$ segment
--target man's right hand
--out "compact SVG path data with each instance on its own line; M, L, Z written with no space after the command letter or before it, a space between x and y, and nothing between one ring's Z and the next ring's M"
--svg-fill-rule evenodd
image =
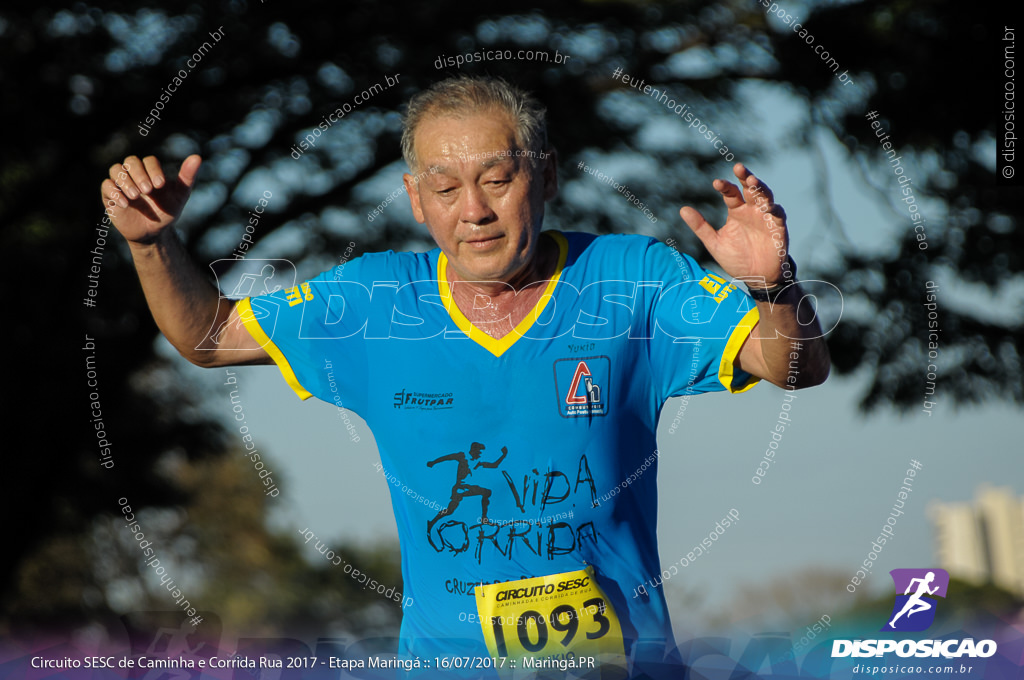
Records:
M103 181L101 190L105 206L115 227L128 241L137 272L149 307L158 326L167 339L185 358L199 366L219 366L274 363L270 356L245 328L234 304L222 303L222 295L209 280L207 274L190 261L186 250L170 227L180 215L191 193L201 162L201 156L192 155L184 160L176 177L169 179L165 176L157 158L151 155L142 160L135 156L128 156L122 164L110 167L110 178Z
M136 156L128 156L121 165L116 164L110 167L110 178L103 181L101 191L106 210L118 231L132 244L144 245L153 243L161 233L179 217L191 193L202 160L199 155L193 154L184 160L176 177L168 181L156 156L148 156L141 160Z

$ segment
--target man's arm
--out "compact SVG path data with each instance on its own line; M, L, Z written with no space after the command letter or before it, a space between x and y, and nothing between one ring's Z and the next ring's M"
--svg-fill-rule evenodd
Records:
M745 280L750 288L768 288L787 283L789 237L784 209L776 204L769 188L738 162L733 170L745 191L724 180L715 180L713 187L721 193L728 212L726 223L718 231L696 210L686 206L679 213L725 272L734 279ZM825 381L830 371L830 357L822 332L810 305L798 305L803 294L798 284L789 286L773 303L757 302L760 320L739 352L735 367L787 389L815 386Z
M107 213L115 227L127 240L149 308L161 332L184 357L196 365L207 367L250 364L268 364L274 362L244 328L233 305L223 303L219 291L188 256L173 227L190 195L201 161L199 155L192 155L183 162L177 177L167 180L156 157L148 156L143 160L131 155L122 164L110 167L110 177L102 183L101 190ZM218 329L217 342L212 340Z
M821 384L827 378L830 368L830 356L813 308L810 304L799 305L804 293L798 283L786 287L773 303L756 302L760 320L739 353L735 363L738 368L786 389L797 389Z

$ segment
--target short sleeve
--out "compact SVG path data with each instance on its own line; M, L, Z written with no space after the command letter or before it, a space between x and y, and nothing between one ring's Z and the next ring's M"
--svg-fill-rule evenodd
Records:
M247 330L272 358L290 387L303 399L315 397L360 413L365 401L367 378L366 343L364 335L370 309L370 288L360 280L365 268L361 257L345 263L344 278L338 277L336 269L331 269L295 287L256 297L243 298L236 303L240 319Z
M652 242L645 256L645 276L650 280L663 282L652 307L650 357L654 382L661 398L716 391L743 392L760 380L735 367L736 357L759 319L756 304L746 292L724 278L703 268L692 258L658 242Z

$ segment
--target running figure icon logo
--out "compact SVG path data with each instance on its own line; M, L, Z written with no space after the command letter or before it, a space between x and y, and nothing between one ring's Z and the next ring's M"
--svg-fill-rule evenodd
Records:
M916 632L925 630L931 626L934 620L937 602L936 597L945 597L949 581L948 571L937 568L927 569L895 569L890 572L897 592L893 609L888 622L881 630L890 631Z

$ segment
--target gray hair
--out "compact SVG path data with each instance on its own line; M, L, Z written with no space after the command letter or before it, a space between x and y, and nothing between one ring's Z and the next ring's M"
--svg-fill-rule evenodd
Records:
M477 76L457 76L435 83L425 90L417 94L410 100L402 120L401 148L404 159L413 172L418 171L418 160L415 153L414 136L416 129L425 118L444 115L463 117L490 110L501 111L510 116L516 125L516 143L525 151L532 166L536 164L539 153L547 149L546 108L532 95L500 78Z

